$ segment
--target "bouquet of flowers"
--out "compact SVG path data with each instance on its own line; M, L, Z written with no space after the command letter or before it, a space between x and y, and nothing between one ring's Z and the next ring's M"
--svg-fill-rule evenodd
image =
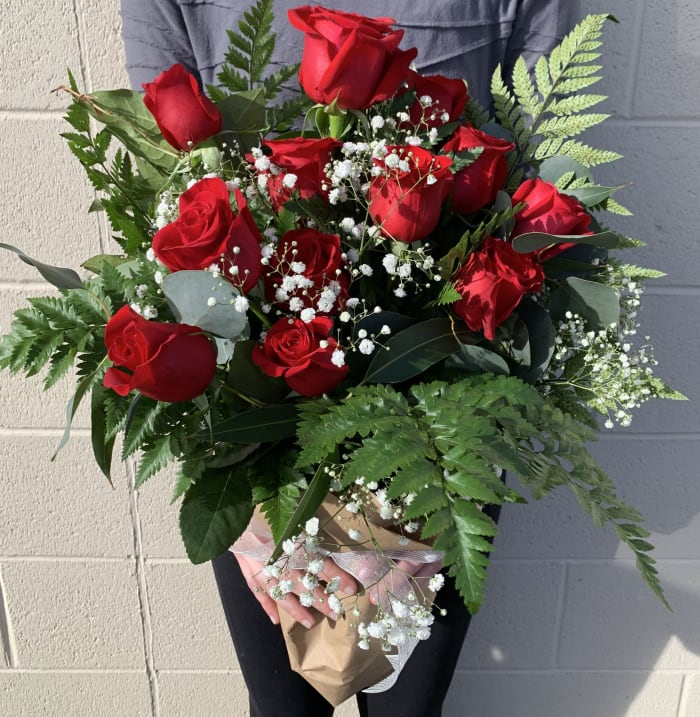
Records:
M586 449L600 426L628 425L634 408L652 397L683 398L653 374L653 349L635 341L641 282L661 275L613 257L613 250L637 247L639 242L604 227L604 213L628 214L613 196L620 187L599 186L592 169L620 156L582 142L578 136L607 117L589 110L606 98L584 91L598 80L600 35L608 15L589 15L532 73L520 58L508 86L498 68L492 77L492 109L477 105L463 80L421 75L410 67L417 51L399 48L402 37L390 21L308 6L289 11L290 23L305 34L301 66L266 73L274 42L270 0L258 0L234 33L218 86L204 92L182 66L175 65L144 86L145 94L124 90L81 93L70 77L67 142L99 195L90 210L106 212L119 250L85 260L85 273L47 265L6 244L60 290L58 295L29 299L0 343L0 365L14 372L43 373L46 390L75 366L77 387L68 409L69 422L82 400L90 395L94 456L107 479L118 438L122 460L138 455L137 487L174 461L178 466L172 499L181 501L180 526L189 559L200 564L231 548L250 551L241 535L258 535L272 596L280 600L291 589L284 570L304 566L302 605L327 598L355 632L352 648L388 650L429 635L432 599L446 567L472 613L480 606L495 523L486 508L525 500L502 475L511 472L535 499L566 485L597 524L609 523L633 552L643 577L663 600L640 515L617 497L612 482ZM330 554L344 567L371 555L374 571L364 586L384 586L378 606L361 606L318 577L319 556ZM396 579L403 553L432 569ZM277 105L280 89L298 73L302 93Z

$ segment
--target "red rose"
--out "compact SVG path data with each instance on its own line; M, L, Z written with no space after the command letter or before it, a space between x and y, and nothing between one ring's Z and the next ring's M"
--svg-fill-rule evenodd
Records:
M126 370L110 367L104 377L104 386L123 396L134 390L158 401L173 402L187 401L201 394L211 381L216 371L216 351L208 338L195 326L147 321L128 306L123 306L108 322L105 332L105 342L110 360L116 365Z
M456 153L482 146L483 150L473 163L457 172L454 177L451 205L455 212L466 215L475 212L494 201L499 190L504 186L508 172L506 154L516 148L513 143L491 136L471 126L460 126L441 151L448 153Z
M590 229L591 217L576 199L561 193L554 185L539 178L524 180L513 195L513 204L525 203L526 207L515 215L515 225L510 237L532 232L540 232L557 235L588 235L593 233ZM540 261L545 261L574 245L572 242L553 245L542 250L538 254Z
M333 353L337 348L337 343L329 334L333 326L332 320L327 317L318 317L307 323L299 319L279 319L270 329L265 337L263 345L257 345L252 352L252 361L266 374L273 377L283 377L289 388L303 396L312 397L319 396L336 388L346 375L349 369L347 365L336 365L332 360Z
M450 78L440 75L433 75L425 76L412 71L408 79L408 84L416 93L416 100L409 109L410 123L415 126L422 125L422 129L437 127L447 123L456 121L462 113L468 99L467 86L463 80ZM422 97L430 97L432 101L431 105L425 106L420 102Z
M288 11L290 23L305 34L299 81L305 92L316 103L330 104L335 101L339 107L346 109L364 109L375 103L392 97L408 76L410 63L416 57L417 49L399 50L398 46L403 37L403 31L391 30L395 20L388 18L367 18L357 14L327 9L320 7L303 6Z
M220 111L214 104L201 90L195 77L179 64L175 64L170 69L163 72L152 82L142 84L145 91L144 103L154 117L161 132L166 141L177 149L187 151L201 142L221 131L222 119Z
M342 254L340 236L333 234L326 234L311 228L303 228L285 233L276 246L275 251L270 259L269 270L265 277L266 290L268 299L273 302L283 304L286 309L290 306L290 300L296 298L298 306L293 310L298 310L303 307L310 307L321 313L329 313L346 299L350 280Z
M454 276L454 284L462 298L453 304L453 309L472 331L482 330L488 340L494 340L496 327L508 318L526 293L537 292L541 289L544 278L544 273L537 259L531 254L522 254L515 251L507 242L491 237L487 237L480 248L470 254L465 264Z
M266 158L276 171L262 171L267 177L267 187L271 202L276 212L296 191L302 199L317 195L327 196L328 189L322 190L322 184L328 182L324 169L329 162L333 151L343 144L333 138L311 139L298 137L290 139L263 140L262 145L270 151ZM285 178L290 174L297 176L294 185L285 184Z
M400 241L408 243L425 238L435 229L439 220L442 205L449 193L452 184L451 159L444 155L434 155L426 149L410 146L387 147L389 152L383 160L374 160L385 171L371 180L369 191L369 214L385 236Z
M257 282L262 271L260 246L261 236L242 193L236 189L235 194L238 211L236 216L231 208L229 191L225 183L219 178L206 178L197 182L179 197L179 217L156 233L153 240L153 250L160 261L171 271L188 270L203 270L218 264L223 275L245 292L250 290Z

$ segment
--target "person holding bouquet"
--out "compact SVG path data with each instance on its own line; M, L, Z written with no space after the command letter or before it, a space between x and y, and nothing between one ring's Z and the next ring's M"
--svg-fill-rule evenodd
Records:
M462 0L438 0L428 3L385 0L380 12L395 19L394 36L403 48L417 48L420 73L441 79L438 83L447 88L454 79L466 78L469 95L487 107L490 101L489 83L493 70L501 63L507 75L517 57L523 55L531 67L540 55L552 49L573 26L578 16L578 3L571 0L497 0L466 2ZM308 628L323 616L336 618L330 601L306 608L299 599L300 586L280 602L271 599L266 588L265 562L245 554L228 552L212 561L223 605L250 696L251 717L322 717L333 714L333 707L290 667L279 624L279 610L284 610ZM235 28L248 6L247 1L219 0L215 3L174 0L121 0L121 10L128 71L134 89L150 82L157 73L179 62L205 85L215 84L228 44L225 28ZM439 717L469 623L469 615L451 579L447 579L437 601L444 614L436 615L430 638L418 644L393 687L383 692L356 695L361 717L390 714L396 717ZM363 22L357 18L377 13L377 4L368 0L337 0L327 3L328 11L301 8L289 0L276 0L274 29L278 37L269 69L274 70L302 59L301 80L305 89L312 84L320 95L311 99L329 104L334 98L340 107L346 96L313 77L314 68L303 60L304 33L298 32L321 18L325 22ZM344 91L358 107L367 106L385 91L386 75L379 76L375 88L367 87L374 68L367 52L350 53L339 73L345 77ZM361 588L355 578L326 557L318 575L324 580L339 579L341 591L350 596ZM378 62L397 74L398 84L408 79L415 51L394 49L390 64L382 57ZM437 566L401 561L399 570L414 575L435 570ZM458 88L453 109L460 116L467 96L460 101ZM254 542L259 539L252 527L247 539ZM296 90L291 84L285 90L290 97ZM481 205L494 199L486 196Z

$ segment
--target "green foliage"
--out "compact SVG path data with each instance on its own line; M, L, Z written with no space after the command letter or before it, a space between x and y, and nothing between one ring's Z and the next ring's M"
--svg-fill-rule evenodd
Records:
M514 65L511 89L505 84L500 66L494 73L491 86L497 118L513 137L519 150L511 160L511 178L509 186L516 186L520 179L522 168L527 165L538 166L543 160L556 155L570 156L586 168L619 159L618 153L595 149L571 138L605 120L609 115L587 112L607 98L602 95L582 92L601 78L595 74L601 67L593 63L600 57L599 49L603 23L612 16L600 14L589 16L578 25L547 58L540 58L534 68L534 82L523 59L519 58Z
M273 0L258 0L249 10L243 13L243 19L238 22L238 31L228 30L229 48L225 56L225 62L217 76L219 83L231 94L262 88L267 112L267 125L279 131L286 131L310 104L307 98L300 96L286 101L280 105L271 104L284 86L298 71L299 65L283 67L277 71L264 76L275 47L276 34L272 32L273 12ZM227 92L210 85L207 89L214 102L221 103L229 96Z
M415 493L404 517L424 520L423 538L438 536L435 547L446 551L445 562L470 610L475 613L481 603L491 540L497 527L482 510L483 504L500 504L521 499L498 479L494 465L516 473L539 498L559 485L567 485L597 523L611 521L619 535L632 549L644 575L656 593L662 596L648 546L635 538L640 517L617 497L609 479L584 446L594 436L593 431L544 400L536 390L514 377L481 374L450 384L439 382L413 385L407 397L385 385L359 388L335 405L324 399L303 405L298 433L300 453L297 465L302 468L319 464L339 446L347 458L342 465L342 484L348 486L360 477L385 484L390 498Z

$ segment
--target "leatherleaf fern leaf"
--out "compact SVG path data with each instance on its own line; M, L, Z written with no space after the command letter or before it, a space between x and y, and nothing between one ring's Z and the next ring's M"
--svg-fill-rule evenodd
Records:
M608 114L589 111L605 100L606 96L582 91L601 80L598 72L602 67L595 63L600 57L600 39L604 22L614 17L604 14L592 14L575 27L552 52L548 58L541 56L531 73L522 57L515 62L512 75L512 88L506 85L500 66L493 74L491 87L496 115L500 123L511 133L519 150L509 158L511 169L511 183L514 187L519 182L524 165L536 166L545 159L557 155L570 156L584 166L589 167L619 159L618 153L599 150L571 139L608 118Z
M517 475L538 499L558 486L568 486L597 525L610 522L618 535L634 552L640 571L655 593L664 600L639 513L619 499L609 478L592 457L584 444L595 437L595 431L549 403L535 389L514 377L483 374L452 383L436 382L411 386L406 396L387 385L362 386L337 404L325 398L302 405L297 436L300 450L296 468L307 469L340 454L336 468L341 488L361 478L384 486L390 499L413 495L404 512L404 519L422 521L422 539L434 539L436 548L445 551L444 561L471 613L477 611L482 601L492 539L498 529L483 507L523 500L500 480L500 468Z

